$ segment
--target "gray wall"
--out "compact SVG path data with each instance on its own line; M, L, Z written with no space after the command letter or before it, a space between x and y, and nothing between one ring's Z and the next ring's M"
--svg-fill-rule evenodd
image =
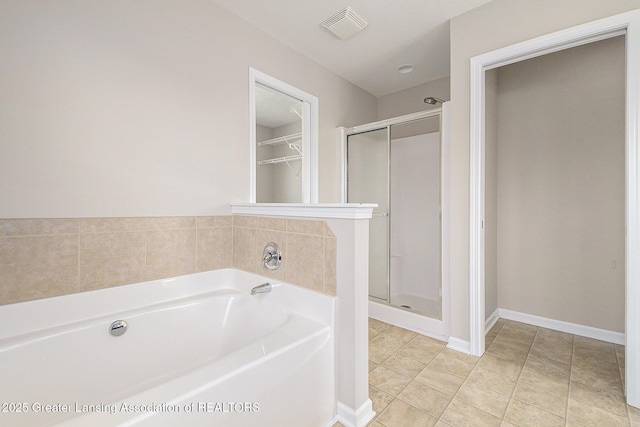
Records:
M377 120L377 99L207 0L171 2L72 0L54 2L28 0L3 2L0 17L0 185L0 217L158 216L228 214L230 202L249 201L249 137L248 70L251 66L319 97L320 109L319 138L319 199L330 202L336 201L335 126L350 126Z
M625 129L625 39L618 37L498 68L498 182L498 304L501 308L624 333L625 155L624 141Z
M440 105L432 106L423 102L424 98L431 96L439 98L448 101L450 98L450 80L448 76L407 89L389 94L378 98L378 120L381 120L430 109L440 107Z

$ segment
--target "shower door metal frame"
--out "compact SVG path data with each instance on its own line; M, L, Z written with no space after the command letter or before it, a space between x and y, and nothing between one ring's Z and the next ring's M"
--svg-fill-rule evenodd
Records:
M348 197L348 138L352 136L387 129L387 136L387 196L387 244L388 248L387 265L387 287L386 304L399 308L390 302L391 280L391 221L392 217L391 208L391 182L390 178L391 162L391 127L433 117L439 117L440 147L440 156L442 160L443 140L443 108L435 108L425 111L406 115L349 128L339 128L343 142L341 159L343 159L341 183L342 187L341 198L342 203L347 203ZM443 232L442 213L443 196L442 191L442 164L440 164L439 181L440 193L439 197L440 211L440 231L441 239L440 264L441 268L440 277L441 295L440 304L440 321L444 321L444 294L443 265L442 236ZM373 213L373 216L382 215ZM377 301L381 298L374 297Z
M359 135L371 132L374 132L386 129L387 153L387 163L386 167L387 183L386 193L387 197L387 205L386 214L372 213L372 221L374 217L387 217L387 247L388 251L387 255L386 284L387 282L385 302L390 305L390 231L391 216L390 207L390 166L391 158L390 135L390 125L387 125L357 132L350 133L344 135L344 159L345 175L343 193L342 198L345 199L342 203L346 203L348 190L348 138L351 136ZM368 297L378 300L382 300L382 298L373 296L369 293Z

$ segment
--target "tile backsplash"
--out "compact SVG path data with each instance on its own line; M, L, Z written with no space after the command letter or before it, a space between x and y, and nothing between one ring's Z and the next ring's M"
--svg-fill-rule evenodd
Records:
M0 304L24 301L116 286L215 269L233 267L275 278L332 295L336 295L336 238L323 221L243 216L212 216L205 217L88 218L84 219L0 219ZM283 252L283 261L280 269L273 271L262 269L261 264L262 247L269 241L277 242Z
M309 289L331 295L336 295L336 273L337 241L335 236L324 221L248 216L234 216L233 251L233 263L234 267L302 286ZM278 244L282 253L282 264L278 270L262 269L261 264L263 248L270 241Z

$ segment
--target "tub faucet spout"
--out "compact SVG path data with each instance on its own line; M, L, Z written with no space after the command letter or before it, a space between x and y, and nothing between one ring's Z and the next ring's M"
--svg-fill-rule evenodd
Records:
M268 282L263 284L256 286L251 290L250 295L254 295L262 293L267 293L271 292L272 287L270 283Z

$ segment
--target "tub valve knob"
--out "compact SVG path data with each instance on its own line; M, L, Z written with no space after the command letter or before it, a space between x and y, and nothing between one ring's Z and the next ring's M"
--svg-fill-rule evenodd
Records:
M262 268L266 268L270 270L275 270L279 268L281 263L282 257L281 252L277 244L273 242L268 242L263 251L262 264Z

